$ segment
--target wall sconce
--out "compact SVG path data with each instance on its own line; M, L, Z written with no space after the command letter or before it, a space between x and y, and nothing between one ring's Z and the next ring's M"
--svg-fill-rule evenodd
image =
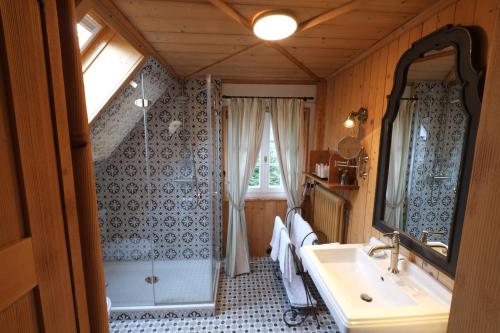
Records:
M355 127L356 119L359 124L365 123L367 121L368 115L368 110L365 108L361 107L358 111L354 112L355 111L351 111L348 115L343 124L345 128L351 128Z

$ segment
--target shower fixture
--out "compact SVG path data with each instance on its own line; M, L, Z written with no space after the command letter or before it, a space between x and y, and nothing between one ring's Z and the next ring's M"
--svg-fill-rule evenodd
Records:
M151 105L151 101L147 99L143 98L139 98L140 99L136 99L134 102L135 105L142 108L146 108L150 106Z
M135 89L138 87L137 81L136 83L134 80L131 80L129 83L129 85Z

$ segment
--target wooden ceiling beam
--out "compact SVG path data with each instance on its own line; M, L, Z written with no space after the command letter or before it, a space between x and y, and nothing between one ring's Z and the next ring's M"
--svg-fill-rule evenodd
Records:
M220 10L221 11L228 16L229 16L242 25L251 30L252 30L252 26L251 22L232 7L223 1L221 0L210 0L210 3Z
M253 32L252 23L232 7L223 1L221 0L209 0L213 5L225 14L244 26L248 29ZM300 61L291 54L284 48L276 42L266 42L266 46L267 45L274 48L298 67L310 76L314 80L319 80L320 78L311 70ZM216 62L197 71L187 76L189 77L192 76L227 60L244 52L253 47L248 47L237 52ZM259 43L253 46L261 45L263 43ZM359 1L361 0L354 0Z
M314 80L319 80L320 78L311 70L295 57L291 54L283 47L279 44L275 42L267 42L266 45L267 45L274 48L275 49L302 70L306 73Z
M112 0L85 0L80 3L80 7L85 4L86 13L82 10L79 11L80 15L85 15L90 9L98 15L105 21L107 25L118 33L124 38L140 52L145 56L153 56L175 76L179 76L175 70L152 46L113 2Z
M303 22L299 24L297 31L302 32L342 15L346 14L360 7L367 0L354 0L335 8L329 10Z
M194 76L195 75L214 67L219 64L224 62L230 59L248 51L254 48L264 44L264 42L258 42L258 43L247 46L241 49L236 52L229 55L206 66L187 75L186 78L189 78Z

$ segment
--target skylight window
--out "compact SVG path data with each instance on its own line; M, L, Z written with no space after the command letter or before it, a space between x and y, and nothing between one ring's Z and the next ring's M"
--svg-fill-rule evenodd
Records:
M101 29L101 25L96 22L90 15L86 15L77 25L77 30L80 50L83 50L90 42Z

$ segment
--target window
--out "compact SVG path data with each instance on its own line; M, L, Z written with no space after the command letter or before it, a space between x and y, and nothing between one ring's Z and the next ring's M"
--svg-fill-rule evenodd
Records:
M284 190L282 185L282 181L280 168L271 123L271 117L270 113L266 113L265 127L258 159L249 183L249 188L248 192L250 196L261 196L277 194L283 194Z
M102 28L102 26L95 21L90 15L86 15L77 25L77 30L80 50L84 49Z
M89 123L93 120L106 105L118 90L129 81L135 70L140 65L145 57L123 37L118 33L106 25L105 21L93 14L93 16L87 15L77 24L78 35L81 53L82 68L85 91L87 113Z

